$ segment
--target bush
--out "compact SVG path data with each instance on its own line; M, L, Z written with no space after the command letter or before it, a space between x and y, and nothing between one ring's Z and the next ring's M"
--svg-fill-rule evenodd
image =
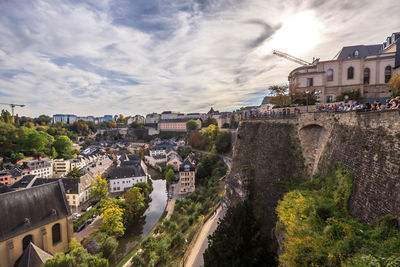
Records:
M185 243L185 239L182 233L183 232L178 232L172 239L171 244L171 248L179 247L183 245Z

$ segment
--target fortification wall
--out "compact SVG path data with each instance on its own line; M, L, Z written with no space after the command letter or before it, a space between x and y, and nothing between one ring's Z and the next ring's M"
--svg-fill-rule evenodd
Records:
M248 197L252 187L253 191L252 199L257 217L262 220L264 234L271 235L276 220L275 209L278 201L286 191L285 183L289 182L294 179L311 179L312 175L319 171L326 172L333 169L338 162L343 162L345 166L355 173L354 185L350 203L350 211L352 215L368 223L375 223L378 218L386 214L393 214L400 222L400 113L396 111L360 113L307 113L293 119L241 121L239 125L237 139L234 146L233 153L232 171L227 181L226 200L230 206Z

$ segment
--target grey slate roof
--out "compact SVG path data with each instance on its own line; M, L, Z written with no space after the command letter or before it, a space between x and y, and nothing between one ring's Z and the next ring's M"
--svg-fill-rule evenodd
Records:
M126 167L121 167L115 168L112 172L110 176L110 179L118 179L123 178L138 177L145 176L145 174L141 166L139 165L134 165L132 166Z
M14 189L21 188L26 188L27 186L33 179L36 175L26 175L24 176L18 181L14 183L11 187L12 188L16 188Z
M47 259L52 258L53 256L39 248L31 242L26 248L23 253L23 254L15 265L18 267L41 267Z
M181 165L179 169L180 172L189 171L195 171L195 167L191 164L189 160L185 160Z
M342 60L350 58L355 58L371 56L380 54L382 50L382 46L381 44L378 44L374 45L360 45L343 47L339 53L338 52L336 60ZM355 57L354 52L356 51L360 52L359 53L358 57Z
M0 194L1 194L13 191L13 189L12 189L8 186L4 184L0 183Z
M0 227L0 242L16 236L41 226L66 217L72 213L66 200L64 187L60 180L55 182L46 184L22 190L0 194L0 216L1 220Z
M33 184L32 187L49 183L60 180L63 183L65 192L67 194L78 194L79 192L79 186L80 178L36 178L36 179Z

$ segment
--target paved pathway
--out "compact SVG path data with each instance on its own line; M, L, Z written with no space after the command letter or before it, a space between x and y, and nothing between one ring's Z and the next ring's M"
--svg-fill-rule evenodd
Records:
M225 210L221 207L216 210L216 214L211 217L204 225L193 247L189 252L190 253L184 265L186 267L199 267L204 266L203 255L208 246L208 236L212 234L216 229L218 225L219 218L223 218L225 214Z
M101 216L97 216L93 222L85 227L82 231L78 232L75 232L73 236L79 242L81 242L84 238L89 236L92 233L99 228L101 222L103 217L103 215L99 215Z

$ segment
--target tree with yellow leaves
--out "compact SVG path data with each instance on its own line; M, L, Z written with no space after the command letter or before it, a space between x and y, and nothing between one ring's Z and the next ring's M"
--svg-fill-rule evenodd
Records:
M108 235L112 235L118 237L120 237L124 235L125 229L123 222L123 215L125 210L122 208L116 203L112 201L107 201L109 202L105 203L102 209L103 217L100 227L100 230L108 234Z

